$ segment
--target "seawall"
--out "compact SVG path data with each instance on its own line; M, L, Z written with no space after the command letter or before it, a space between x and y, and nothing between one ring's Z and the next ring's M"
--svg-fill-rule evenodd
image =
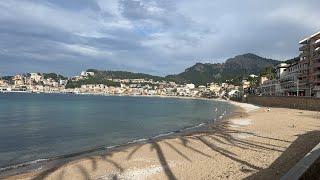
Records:
M278 107L289 108L306 110L319 111L320 111L320 98L302 97L297 97L277 96L248 96L243 100L247 103L264 106L271 107Z

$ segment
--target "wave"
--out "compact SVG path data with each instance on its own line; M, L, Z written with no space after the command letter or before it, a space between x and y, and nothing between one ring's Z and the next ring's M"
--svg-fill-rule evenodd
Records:
M135 143L147 141L149 139L141 138L143 139L138 139L131 141L130 141L127 143L125 144L135 144Z
M183 130L190 130L201 127L207 124L208 123L200 123L200 124L193 127L186 128Z
M162 137L164 137L175 133L173 132L167 132L169 133L160 134L153 137L150 139L156 139Z
M43 162L47 162L51 160L52 159L39 159L31 161L30 161L18 164L12 165L6 167L0 168L0 172L2 172L10 170L19 168L27 166L32 165Z

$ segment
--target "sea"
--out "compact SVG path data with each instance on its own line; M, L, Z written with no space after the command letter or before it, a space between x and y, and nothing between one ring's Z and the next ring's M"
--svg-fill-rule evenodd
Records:
M43 94L21 93L0 93L0 174L5 174L6 171L48 161L61 158L74 156L89 152L116 147L120 145L137 142L168 135L179 131L197 127L213 122L225 115L232 113L236 107L226 102L213 100L171 98L151 97L109 96L62 94Z

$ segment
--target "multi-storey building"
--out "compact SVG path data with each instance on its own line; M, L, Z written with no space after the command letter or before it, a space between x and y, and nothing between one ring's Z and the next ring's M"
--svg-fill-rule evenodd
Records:
M299 72L298 78L299 84L299 89L304 92L302 93L307 96L311 96L310 86L309 73L309 63L308 59L301 59L298 64Z
M17 87L24 85L25 85L25 78L21 75L15 75L12 80L14 81L14 85Z
M267 80L263 81L263 82L258 89L258 93L262 95L269 96L280 96L281 94L281 87L279 81L276 79L272 79L274 80Z
M301 47L298 49L303 52L300 54L300 58L301 72L299 76L299 79L301 86L302 89L304 84L305 85L304 87L307 95L315 96L316 97L320 97L320 31L300 41Z
M281 67L285 67L285 68L279 77L276 78L279 78L280 86L281 86L280 93L281 95L290 96L304 96L305 94L305 92L299 88L299 82L298 78L299 72L299 64L300 63L296 62L291 64L287 64L284 66Z
M275 67L276 74L276 78L279 79L284 75L287 69L288 65L287 63L281 63L276 66Z

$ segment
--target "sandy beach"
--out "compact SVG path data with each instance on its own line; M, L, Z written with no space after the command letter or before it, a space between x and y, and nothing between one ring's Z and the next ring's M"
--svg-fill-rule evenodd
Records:
M241 103L234 103L242 108L235 116L215 125L211 125L209 129L202 132L185 134L180 136L139 144L123 149L119 151L105 154L101 156L92 156L64 164L52 169L45 171L40 170L35 172L9 177L6 179L73 179L77 180L82 179L138 179L278 179L284 174L298 161L320 141L320 112L279 108L272 108L268 113L264 107L259 108L255 106Z

